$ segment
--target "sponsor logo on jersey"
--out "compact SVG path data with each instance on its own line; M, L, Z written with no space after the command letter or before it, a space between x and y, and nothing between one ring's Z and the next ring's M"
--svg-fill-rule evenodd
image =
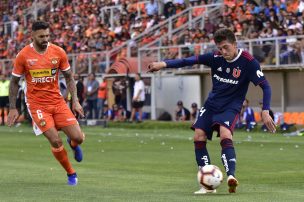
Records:
M56 76L52 76L50 77L46 77L36 78L32 77L32 82L35 83L51 83L56 81Z
M230 125L229 121L225 121L224 123L228 126Z
M51 71L51 73L53 76L56 75L57 69L58 68L52 68Z
M233 71L232 75L233 75L234 78L238 78L240 76L241 72L242 71L238 68L234 68Z
M48 76L52 76L51 69L36 69L34 70L29 70L32 77L39 78Z
M261 70L257 70L257 72L256 73L259 78L262 76L264 76L263 72Z
M222 67L220 67L216 70L222 72Z
M35 65L38 60L39 59L27 59L27 62L29 66L31 66Z
M213 77L219 81L224 83L233 84L238 84L239 81L225 78L220 77L216 74L214 74Z
M35 83L48 83L56 81L56 72L57 70L54 71L53 69L37 69L33 70L29 70L30 73L32 77L32 82Z

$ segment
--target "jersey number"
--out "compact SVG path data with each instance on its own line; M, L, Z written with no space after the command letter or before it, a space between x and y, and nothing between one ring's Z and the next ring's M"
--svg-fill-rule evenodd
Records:
M206 109L203 108L205 107L202 107L199 112L200 113L199 116L202 116L206 110Z
M43 117L42 111L40 110L35 111L37 112L38 119L42 119Z

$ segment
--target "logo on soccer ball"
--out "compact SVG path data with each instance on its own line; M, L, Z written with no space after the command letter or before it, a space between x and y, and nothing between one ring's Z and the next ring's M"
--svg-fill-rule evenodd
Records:
M202 185L206 190L213 190L220 186L223 180L223 175L221 171L217 166L213 165L205 165L204 167L200 168L197 174L198 183Z

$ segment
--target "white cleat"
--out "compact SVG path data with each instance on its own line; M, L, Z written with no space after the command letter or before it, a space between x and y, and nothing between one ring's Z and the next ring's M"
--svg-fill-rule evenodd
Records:
M202 187L197 191L193 193L196 195L205 194L212 193L216 193L216 189L212 190L207 190L203 187Z
M229 175L227 179L227 182L229 189L228 188L229 193L236 193L236 191L238 184L239 184L237 180L234 176L230 175Z

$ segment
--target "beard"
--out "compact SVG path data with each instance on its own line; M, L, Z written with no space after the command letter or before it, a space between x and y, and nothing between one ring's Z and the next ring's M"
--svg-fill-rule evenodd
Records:
M43 42L41 43L36 43L36 45L40 48L38 49L45 50L47 48L48 44L48 42Z

